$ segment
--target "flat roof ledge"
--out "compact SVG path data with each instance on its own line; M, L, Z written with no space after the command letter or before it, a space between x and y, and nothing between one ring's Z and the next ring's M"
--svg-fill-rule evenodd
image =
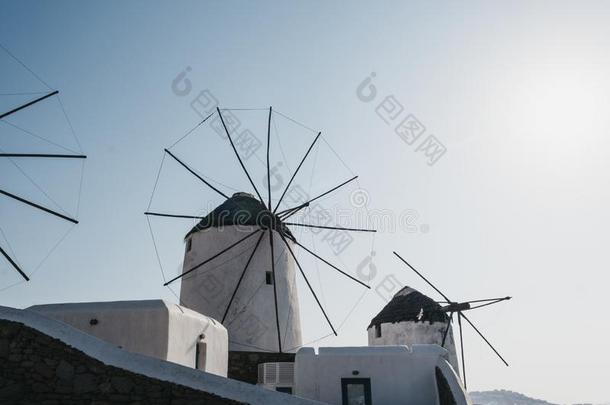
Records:
M435 344L415 344L410 347L403 345L381 346L342 347L321 347L317 349L309 347L302 348L297 352L297 356L313 355L326 356L367 356L372 355L385 356L410 355L445 356L449 351Z

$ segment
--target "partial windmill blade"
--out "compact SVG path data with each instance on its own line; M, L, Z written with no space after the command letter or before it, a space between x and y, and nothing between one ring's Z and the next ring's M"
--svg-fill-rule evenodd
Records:
M510 297L505 297L507 298L503 298L492 301L482 304L474 306L472 306L468 309L471 310L476 309L492 305L502 302L506 300L510 300L512 298Z
M447 301L451 303L452 302L454 301L451 300L444 294L433 284L425 277L396 252L392 252L404 263L410 268L421 278L437 292Z
M466 369L465 364L464 343L462 325L461 319L464 315L460 312L458 312L458 320L460 339L461 352L462 372L463 379L464 385L464 389L467 390L467 384Z
M441 347L444 347L445 345L446 339L448 335L448 333L451 327L451 325L453 318L453 312L451 312L448 321L447 326L443 334L443 337Z
M230 134L226 125L223 116L218 106L217 111L218 114L226 134L230 142L232 148L239 162L247 177L259 198L260 202L264 204L264 201L261 195L253 181L242 160L237 150Z
M337 333L324 309L312 287L303 270L296 256L290 247L283 234L279 233L281 237L298 267L302 275L305 280L308 287L322 312L334 335L337 336Z
M229 200L229 196L228 196L221 191L215 187L213 186L201 176L198 174L192 169L178 158L171 152L167 149L164 149L164 151L188 171L201 181L206 185L219 194Z
M462 318L472 326L472 327L494 352L507 367L508 364L495 348L467 317L463 312L492 305L511 299L509 296L505 297L482 299L473 300L460 302L452 301L425 277L396 252L393 253L429 285L444 298L444 301L436 301L436 303L444 305L441 309L446 313L450 313L448 324L444 332L442 342L443 347L446 341L453 317L453 313L457 313L460 339L461 363L464 387L467 388L467 382L465 360L463 331L462 322Z
M267 149L267 153L266 157L267 169L268 201L267 210L271 210L271 191L270 168L270 139L271 127L272 108L270 105L268 118Z
M326 264L339 272L349 278L353 280L367 288L370 289L371 287L363 282L348 274L321 257L297 241L295 239L295 243L313 256L320 260Z
M144 213L144 215L149 216L166 217L173 218L194 219L203 219L206 217L198 216L187 215L177 214L172 214L153 212L148 212L148 211Z
M0 122L26 134L30 136L46 143L52 146L62 149L71 154L75 155L79 155L79 153L64 146L52 141L26 129L13 123L6 120L0 120Z
M164 284L165 287L177 280L187 275L216 258L220 256L251 237L263 230L258 229L253 232L240 239L219 252L211 257L207 259L185 272L175 277Z
M7 118L59 94L59 90L54 90L31 69L0 43L0 48L8 55L31 74L49 90L42 92L13 93L7 95L36 95L37 98L15 107L5 112L0 112L0 121L22 132L63 150L63 153L36 153L27 151L23 152L16 152L6 151L0 148L0 159L7 158L21 173L25 177L57 207L55 210L4 190L0 190L0 195L4 196L73 224L79 224L78 220L73 218L61 207L31 178L21 169L13 159L84 159L88 157L83 154L74 130L62 103L58 96L57 100L63 113L64 118L72 133L78 146L79 152L77 152L25 129L11 122ZM20 275L26 281L31 280L20 267L18 263L0 246L0 253ZM51 253L68 234L68 232L58 242L47 255ZM82 164L80 186L82 189L82 177L85 163ZM77 205L77 211L80 204L80 190ZM7 239L8 248L12 251L10 243Z
M0 115L0 120L5 118L17 112L29 107L42 101L59 93L60 92L56 90L54 91L49 93L45 95L13 109Z
M279 214L281 214L289 212L287 215L282 217L282 219L286 219L293 215L300 209L305 207L309 205L314 201L327 195L332 192L349 183L357 179L359 176L355 176L331 189L304 203L297 206L280 212Z
M88 157L85 155L61 154L42 154L20 153L0 153L0 157L7 158L43 158L66 159L85 159Z
M511 297L504 297L502 298L484 299L468 301L458 302L454 302L438 301L437 303L447 304L442 309L447 312L451 312L466 311L475 309L499 303L500 302L511 299ZM472 306L471 303L483 303L478 305Z
M25 280L25 281L29 281L30 280L28 276L24 273L18 264L7 254L1 246L0 248L0 254L5 257L5 258L13 267Z
M509 364L506 361L499 353L495 348L487 339L477 328L464 314L460 314L471 326L487 344L500 359L508 368Z
M321 229L340 230L358 232L377 232L377 230L371 229L354 228L338 227L325 226L308 224L304 224L288 222L284 222L284 224L288 225L313 228Z
M164 149L164 152L171 157L180 165L211 189L226 199L229 199L230 197L215 187L209 182L191 168L168 149ZM204 219L205 217L200 216L177 214L172 214L153 212L147 212L143 213L148 216L169 217L174 218L197 219ZM209 116L200 123L200 124L206 121Z
M271 263L273 282L274 301L275 307L275 314L277 330L278 344L279 353L282 353L282 347L280 327L279 320L279 314L277 294L276 274L275 269L275 259L274 250L273 233L273 229L270 228L268 231L269 233L269 238L271 257Z
M168 149L171 149L187 137L198 128L203 124L217 112L214 111L207 116L201 121L196 125L188 131L180 138L171 145Z
M309 206L308 202L304 204L296 207L295 207L285 210L280 213L277 214L280 219L284 219L293 214L294 214L300 210Z
M25 204L40 210L72 223L78 224L78 221L65 215L50 209L38 204L32 202L8 192L0 189L0 194L1 194Z
M318 134L308 149L291 178L284 190L282 194L273 211L274 215L276 213L283 199L296 175L300 169L309 154L321 135L321 132L318 132Z
M227 316L233 301L237 293L243 279L250 264L265 234L261 232L261 235L258 240L252 252L247 261L243 271L239 279L235 289L230 299L222 319L221 324L225 322Z
M472 304L474 303L478 303L494 301L498 301L509 300L513 298L509 296L506 297L493 298L485 299L481 299L465 301L464 302Z

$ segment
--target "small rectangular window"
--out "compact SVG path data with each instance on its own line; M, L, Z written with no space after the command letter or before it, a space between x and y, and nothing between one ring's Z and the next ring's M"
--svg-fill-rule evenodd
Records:
M186 250L188 252L190 252L192 247L192 239L188 238L190 239L187 239L187 243Z
M207 354L207 343L202 339L198 339L200 340L196 343L195 364L195 369L206 370Z
M273 275L271 271L267 271L266 274L266 284L269 285L273 285Z
M376 338L380 338L382 335L381 329L381 325L375 325L375 336Z
M342 400L342 405L372 405L371 383L369 378L341 378Z

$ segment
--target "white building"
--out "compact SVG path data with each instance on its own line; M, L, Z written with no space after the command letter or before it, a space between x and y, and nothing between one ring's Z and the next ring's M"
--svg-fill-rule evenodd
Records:
M159 300L102 302L56 304L32 306L28 309L70 325L75 328L120 347L125 350L165 360L226 377L228 365L228 337L226 329L217 321L186 308Z
M447 351L436 345L414 345L410 348L406 346L340 347L319 348L317 354L313 348L302 348L297 352L294 368L294 395L335 405L403 405L471 405L470 401L453 369L445 359Z
M95 381L95 376L113 377L116 368L121 388L128 388L125 383L132 381L129 375L139 375L157 382L157 389L152 393L143 393L142 400L130 403L163 404L176 403L185 404L185 398L175 400L171 389L164 389L176 385L199 391L204 399L208 393L217 396L213 404L288 405L322 405L321 403L268 391L256 386L162 360L157 358L120 349L115 345L104 341L64 323L30 310L23 310L0 306L0 323L3 328L7 321L22 324L26 332L23 337L17 335L14 349L9 346L9 353L15 352L22 355L23 341L36 345L39 339L48 340L45 336L57 340L59 344L53 346L45 356L46 361L64 357L62 350L66 350L66 359L70 366L76 369L90 364L88 359L96 360L105 364L92 371L85 380L88 387L85 395L89 400L80 395L76 398L70 398L69 393L75 393L70 389L79 386L78 378L74 379L74 387L70 384L66 385L66 370L60 377L58 369L30 362L22 362L17 365L21 372L10 373L13 363L5 361L3 371L9 369L9 374L3 373L9 380L2 379L3 389L0 395L0 404L29 403L51 403L55 404L74 403L101 404L116 403L111 399L117 395L116 402L125 403L125 394L117 394L114 378L110 378L110 384L103 383L94 388L90 385ZM16 392L30 390L34 387L46 389L33 393L37 399L33 402L27 398L21 401L12 394L16 385L23 386ZM32 336L27 330L38 332L41 336ZM81 352L83 356L75 355L69 348ZM54 371L55 375L49 377L42 376ZM207 403L203 399L195 403ZM29 368L31 373L22 371ZM109 395L108 389L114 388Z
M275 292L271 263L271 251L268 231L261 231L211 261L182 277L180 298L183 305L221 321L228 329L231 351L263 352L279 352L278 329L275 310L276 306L274 294L277 294L279 327L283 352L293 352L302 345L299 305L295 276L295 264L278 232L273 230L275 273ZM183 275L259 228L257 220L261 214L267 212L266 207L257 199L246 193L236 193L204 218L186 237L186 248L183 269ZM294 251L290 230L284 228L287 240ZM256 246L256 253L250 258Z
M405 287L394 295L393 299L387 304L371 322L367 330L369 346L399 345L434 344L443 346L443 337L447 328L449 318L440 305L430 298L409 287ZM450 326L443 347L447 350L447 359L455 371L459 374L459 368L452 328Z

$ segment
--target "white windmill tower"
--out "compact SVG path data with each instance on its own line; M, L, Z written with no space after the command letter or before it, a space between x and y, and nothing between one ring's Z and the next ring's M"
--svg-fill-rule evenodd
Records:
M449 317L439 304L432 299L416 290L407 286L398 291L391 300L372 320L367 329L369 346L393 345L436 344L448 350L448 361L459 375L459 366L454 339Z
M221 321L229 331L231 351L276 352L280 346L284 352L295 352L302 344L298 296L296 285L295 263L286 250L283 239L293 248L295 239L288 228L278 222L283 236L274 228L269 228L269 233L260 231L257 221L261 221L267 208L252 195L245 193L236 193L213 211L187 234L183 273L202 268L200 272L194 271L182 278L180 299L192 309ZM217 255L228 247L232 252L227 255ZM281 332L281 340L278 341L277 326ZM278 309L277 325L275 309L276 305ZM273 257L273 268L269 257Z

